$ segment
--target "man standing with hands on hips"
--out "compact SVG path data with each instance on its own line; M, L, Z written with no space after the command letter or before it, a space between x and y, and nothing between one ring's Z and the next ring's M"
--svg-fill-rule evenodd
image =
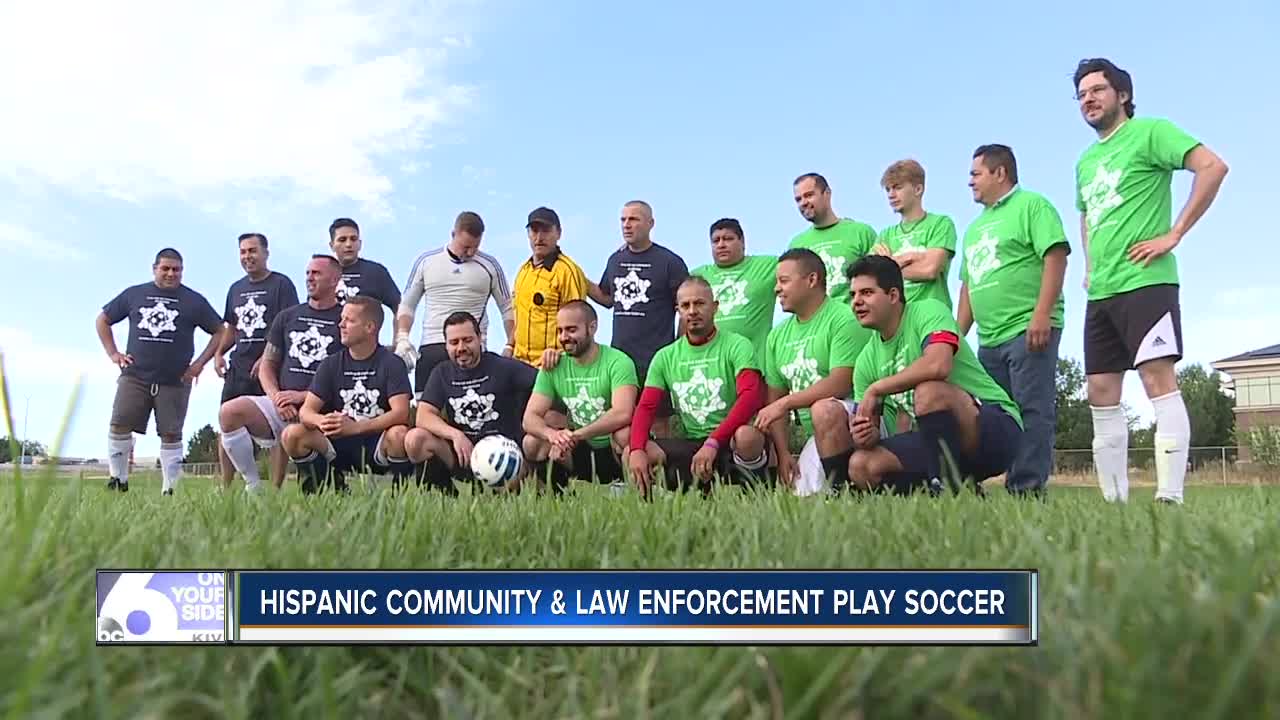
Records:
M969 182L975 201L985 207L965 231L960 268L961 284L956 321L963 337L976 321L978 328L978 358L989 375L1018 403L1025 427L1018 452L1005 481L1009 492L1043 494L1051 472L1056 428L1056 373L1064 310L1062 288L1070 249L1059 214L1045 196L1019 187L1016 159L1010 147L995 144L978 147L973 156Z
M1076 168L1077 208L1081 213L1081 236L1086 248L1088 300L1084 334L1085 369L1094 428L1094 458L1105 499L1126 501L1128 496L1128 428L1121 402L1123 374L1136 368L1155 411L1156 501L1181 504L1190 436L1190 420L1177 384L1175 364L1183 355L1177 262L1171 253L1211 205L1227 173L1227 165L1207 147L1165 118L1135 118L1131 75L1104 58L1082 60L1073 77L1081 114L1099 138L1082 153ZM1172 224L1172 174L1182 168L1194 173L1190 197Z

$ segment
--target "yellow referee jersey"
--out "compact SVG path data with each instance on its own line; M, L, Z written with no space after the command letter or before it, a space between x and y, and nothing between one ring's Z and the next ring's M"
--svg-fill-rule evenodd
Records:
M513 301L515 312L515 337L514 358L538 368L543 353L547 348L558 347L556 315L560 307L573 300L587 299L588 281L580 266L557 248L540 263L535 265L532 257L521 265L516 276L513 289Z

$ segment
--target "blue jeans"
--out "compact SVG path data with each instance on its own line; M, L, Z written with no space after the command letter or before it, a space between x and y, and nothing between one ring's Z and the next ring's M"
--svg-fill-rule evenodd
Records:
M1043 491L1052 469L1054 440L1056 432L1056 370L1062 329L1052 328L1047 348L1037 353L1027 350L1025 332L995 347L979 347L978 356L981 363L994 380L1008 393L1021 410L1024 428L1020 447L1006 478L1006 488L1011 492Z

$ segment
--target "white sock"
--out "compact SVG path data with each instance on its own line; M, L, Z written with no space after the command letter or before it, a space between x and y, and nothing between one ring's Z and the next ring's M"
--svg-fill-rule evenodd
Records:
M1091 406L1094 432L1093 449L1093 456L1098 475L1098 481L1105 499L1110 502L1118 501L1127 502L1129 485L1127 476L1128 458L1128 425L1123 408L1119 405L1102 407Z
M163 490L169 490L175 488L180 476L183 451L181 444L162 444L160 450L160 458L163 482Z
M329 439L324 437L325 447L321 452L327 460L331 462L336 459L336 451Z
M129 463L133 445L133 433L125 434L108 433L108 464L111 477L117 478L121 483L127 483L129 472Z
M1182 503L1191 431L1189 418L1180 390L1152 399L1156 422L1155 447L1157 483L1157 499L1167 498Z
M221 443L236 470L243 475L248 489L255 490L260 486L261 481L257 463L254 457L254 445L253 440L246 428L242 427L233 431L221 433Z

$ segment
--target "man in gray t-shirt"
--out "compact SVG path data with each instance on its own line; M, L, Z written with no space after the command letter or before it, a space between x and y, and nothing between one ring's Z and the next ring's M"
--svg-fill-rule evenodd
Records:
M682 258L667 248L652 242L651 236L654 220L651 207L643 201L630 201L622 208L620 222L625 245L610 255L598 286L590 288L590 296L595 302L612 309L613 327L610 345L628 354L635 363L639 380L642 386L650 363L659 349L674 342L676 337L676 291L690 273ZM669 418L672 412L668 399L659 410L658 418ZM665 434L665 423L655 424L658 433Z

